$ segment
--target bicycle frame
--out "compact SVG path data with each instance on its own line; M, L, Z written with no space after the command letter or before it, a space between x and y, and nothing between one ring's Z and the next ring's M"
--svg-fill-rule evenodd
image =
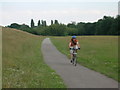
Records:
M77 49L73 49L73 63L76 67L77 63Z

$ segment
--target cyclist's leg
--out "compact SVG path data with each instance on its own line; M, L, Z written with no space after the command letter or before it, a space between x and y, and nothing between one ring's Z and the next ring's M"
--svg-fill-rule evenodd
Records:
M70 61L72 64L72 54L70 52Z
M70 55L70 61L72 64L73 58L73 50L71 46Z
M72 58L73 62L72 61L73 65L75 60L75 55L73 53L73 60Z
M74 64L76 67L77 61L77 54L75 54L74 57ZM75 53L77 53L77 49L75 49Z
M75 55L75 58L74 63L76 67L77 61L77 55Z
M73 58L73 54L71 52L71 61Z

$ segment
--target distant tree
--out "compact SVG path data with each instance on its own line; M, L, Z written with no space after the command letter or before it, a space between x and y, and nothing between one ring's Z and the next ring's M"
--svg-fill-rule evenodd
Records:
M43 20L41 20L41 26L43 26Z
M31 30L29 26L24 24L23 23L20 27L20 30L27 31L27 32L31 32Z
M95 28L96 32L95 30L95 35L101 35L102 33L102 21L104 20L101 19L100 18L96 24Z
M78 30L78 35L85 35L85 27L84 29L85 23L81 22L76 24L78 25L76 26Z
M55 19L55 24L59 24L57 19L56 21Z
M42 21L42 26L45 26L46 28L47 24L46 21L42 20L41 23Z
M53 36L64 36L66 33L66 26L62 24L54 24L49 26L49 32L50 30L49 34Z
M38 24L39 27L41 24L39 19Z
M53 20L51 20L51 26L53 24Z
M78 35L78 29L77 28L73 28L67 27L66 29L67 35Z
M114 18L109 16L104 16L103 21L103 23L102 27L103 25L104 35L109 35L110 32L109 32L111 28L113 21L114 23Z
M83 34L88 35L94 35L95 33L95 23L86 23L84 26L85 33Z
M34 22L32 18L31 20L31 28L35 27L34 26Z
M115 28L117 24L117 23L113 17L108 16L104 16L103 19L98 20L98 22L96 22L96 29L95 27L96 31L96 34L99 35L114 35L116 31Z
M47 24L46 21L44 21L44 25L46 28Z
M75 23L69 23L68 22L67 27L73 28L77 28L76 27Z
M76 22L75 21L71 21L73 25L76 25Z
M80 23L73 22L66 24L68 25L60 24L57 19L56 21L55 19L54 23L52 19L51 21L51 25L49 26L47 26L47 24L45 20L38 21L38 25L36 26L35 27L33 19L31 19L31 28L27 25L24 24L20 25L16 23L13 23L9 26L7 27L14 28L25 31L29 32L33 34L40 35L45 35L58 36L73 35L120 35L120 16L119 14L116 18L108 16L104 16L103 18L98 20L97 22L92 23L88 23L78 22Z
M13 23L9 26L7 27L13 28L20 29L20 25L16 23Z

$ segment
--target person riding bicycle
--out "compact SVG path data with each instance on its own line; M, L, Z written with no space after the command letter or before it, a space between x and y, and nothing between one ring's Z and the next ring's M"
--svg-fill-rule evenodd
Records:
M76 37L77 36L72 36L72 37L69 44L70 52L71 59L71 63L72 63L73 51L73 49L75 49L77 53L78 48L80 51L80 45Z

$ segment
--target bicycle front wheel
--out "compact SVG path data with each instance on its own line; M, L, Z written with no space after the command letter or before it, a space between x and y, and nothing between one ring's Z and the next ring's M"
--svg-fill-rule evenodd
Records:
M75 59L75 63L74 61L75 67L77 64L77 59Z
M74 64L76 67L77 63L77 58L75 54L74 59Z

